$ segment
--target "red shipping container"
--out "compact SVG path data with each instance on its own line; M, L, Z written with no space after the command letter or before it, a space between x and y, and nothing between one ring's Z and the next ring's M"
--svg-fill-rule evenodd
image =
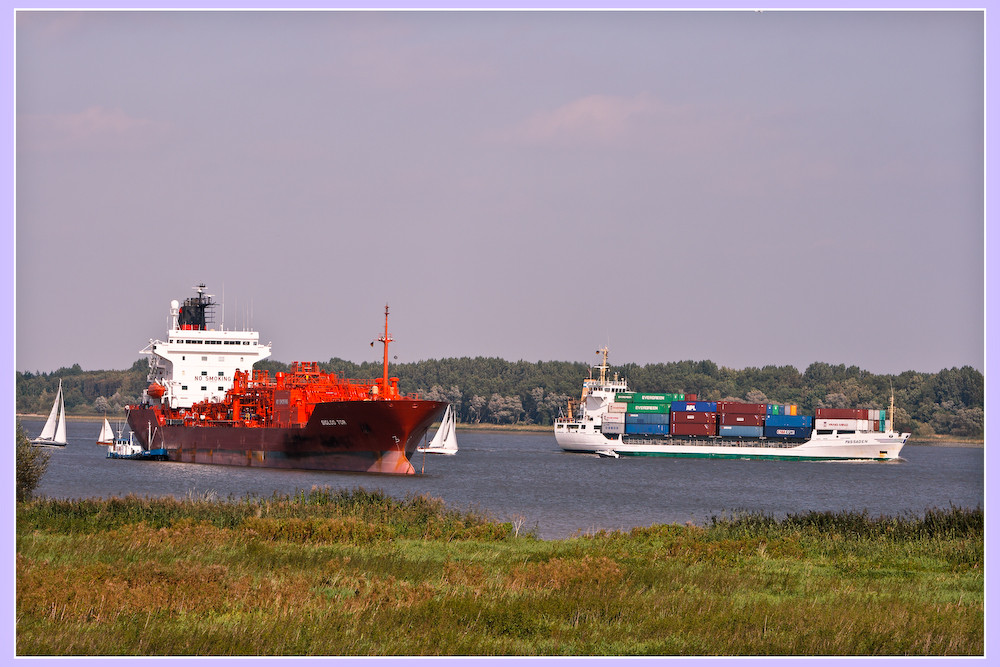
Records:
M868 419L868 411L864 409L841 409L817 408L815 411L815 417L818 419Z
M761 414L719 413L719 423L723 425L758 426L763 426L765 417Z
M671 435L678 435L707 436L717 435L717 428L714 423L708 424L677 423L671 425Z
M697 394L686 394L685 397L685 401L697 401Z
M756 404L732 402L723 402L721 401L717 403L717 412L722 413L753 414L760 415L765 415L767 411L767 404Z
M685 423L690 424L717 424L717 412L686 412L671 411L671 424Z

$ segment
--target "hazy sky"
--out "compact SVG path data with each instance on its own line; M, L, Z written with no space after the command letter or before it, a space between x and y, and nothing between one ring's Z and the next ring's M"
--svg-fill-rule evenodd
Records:
M381 359L376 339L387 302L398 361L467 356L591 362L607 343L613 364L709 359L729 367L839 362L881 373L984 365L984 15L975 11L455 12L155 12L19 12L16 17L16 370L48 372L77 362L85 369L126 369L149 339L165 337L170 300L187 298L200 281L224 304L226 328L240 328L250 318L277 360Z

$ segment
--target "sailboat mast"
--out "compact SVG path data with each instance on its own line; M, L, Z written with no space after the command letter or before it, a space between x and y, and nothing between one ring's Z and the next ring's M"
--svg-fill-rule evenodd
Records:
M59 396L59 417L55 436L54 440L56 443L65 444L67 443L66 429L66 421L64 399L60 381Z

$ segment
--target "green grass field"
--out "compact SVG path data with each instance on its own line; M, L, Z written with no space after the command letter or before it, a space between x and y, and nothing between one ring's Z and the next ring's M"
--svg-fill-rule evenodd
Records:
M34 500L17 506L17 655L982 655L984 650L984 512L955 508L899 519L872 518L864 514L802 514L778 521L766 516L717 517L706 527L670 525L547 541L479 514L450 511L438 500L419 495L400 502L378 492L314 490L289 497L230 499Z

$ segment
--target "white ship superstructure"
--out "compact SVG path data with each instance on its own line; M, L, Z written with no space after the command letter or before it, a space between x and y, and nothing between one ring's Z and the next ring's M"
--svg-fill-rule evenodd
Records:
M146 392L146 403L162 402L173 408L187 408L201 401L221 401L232 387L236 370L248 371L257 362L270 356L270 344L261 345L257 331L215 329L211 328L211 309L217 304L211 300L213 295L205 294L205 284L197 286L197 296L186 299L182 305L175 299L170 304L171 322L166 341L152 339L140 353L150 355L148 380L152 383Z
M580 402L568 406L569 417L557 421L556 426L557 441L584 445L584 451L591 451L590 447L602 441L605 448L608 442L602 433L603 418L614 402L617 394L629 391L626 379L615 374L613 378L609 376L607 360L609 348L605 347L595 353L603 355L602 364L592 367L600 372L596 379L591 370L591 377L584 379Z

